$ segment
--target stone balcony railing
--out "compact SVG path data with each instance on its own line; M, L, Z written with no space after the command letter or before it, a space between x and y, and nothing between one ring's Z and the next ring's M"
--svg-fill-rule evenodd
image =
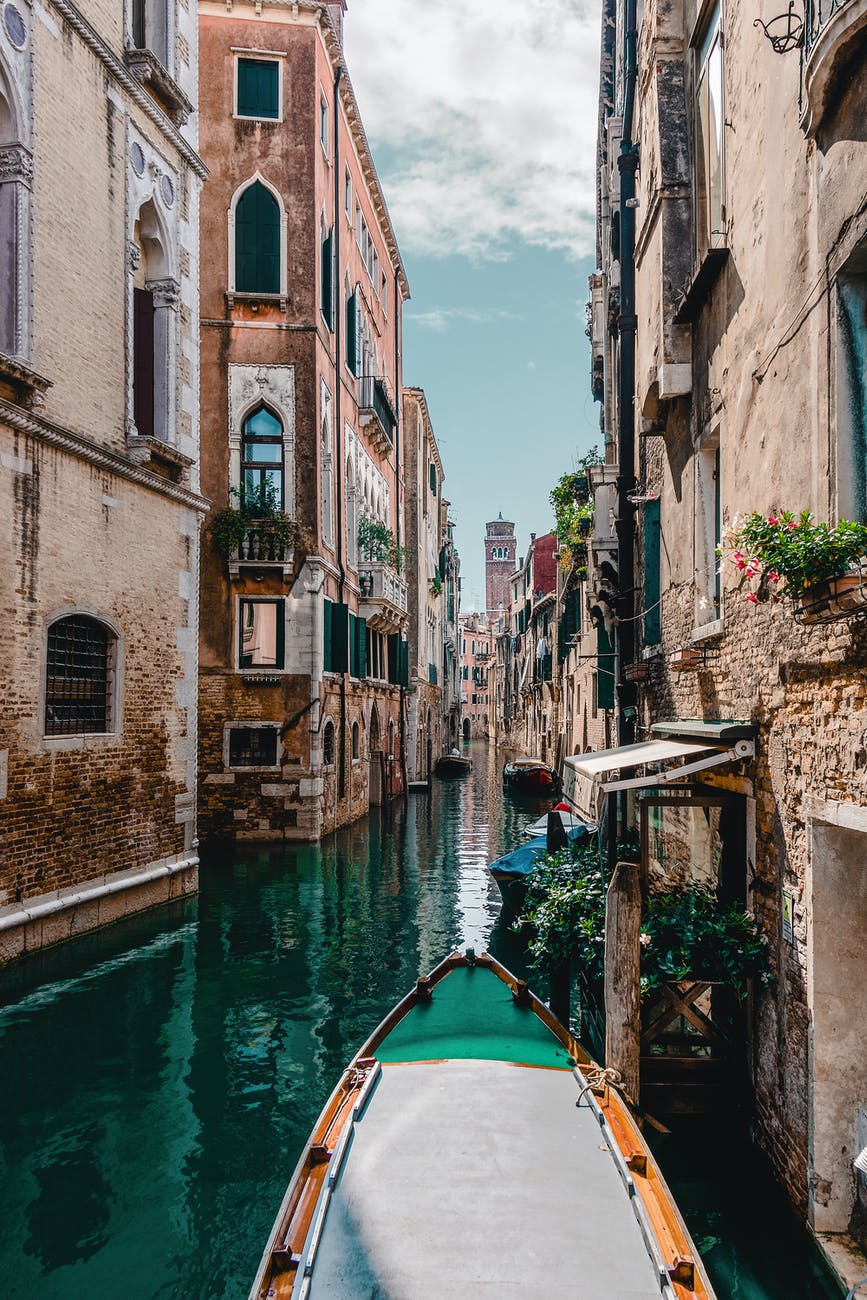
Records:
M387 455L393 447L395 430L397 421L393 401L385 380L374 376L361 376L359 380L359 422L362 429L366 431L382 455Z
M359 612L373 630L384 633L393 633L400 630L406 618L408 609L408 591L407 584L392 566L382 561L362 561L357 564L360 590Z
M291 575L293 560L293 547L291 542L284 544L275 534L273 526L269 521L250 521L238 546L229 558L229 570L231 575L236 576L242 568L281 569L284 577Z

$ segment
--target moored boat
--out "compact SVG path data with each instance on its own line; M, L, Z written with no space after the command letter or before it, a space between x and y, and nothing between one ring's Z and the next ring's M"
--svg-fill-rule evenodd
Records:
M547 851L547 841L544 833L540 836L534 836L511 851L492 862L487 870L497 885L505 908L515 916L519 915L523 907L528 877L535 868L538 861ZM583 822L579 822L566 832L567 842L571 843L588 837L596 830Z
M713 1294L691 1239L627 1104L579 1044L532 993L490 956L469 951L449 956L393 1009L352 1061L322 1112L287 1189L250 1295L250 1300L298 1300L379 1295L421 1300L431 1297L588 1295L710 1300Z
M434 771L437 776L455 776L467 774L472 768L472 760L454 750L449 753L438 758L435 764Z
M546 796L556 794L560 788L560 780L556 772L538 759L525 756L521 756L510 760L503 768L503 787L518 793Z
M583 820L570 810L568 804L562 803L557 805L550 811L558 813L564 829L567 833L580 828L590 828L590 824ZM546 838L548 831L548 820L549 814L545 813L535 821L521 830L522 838L529 839Z

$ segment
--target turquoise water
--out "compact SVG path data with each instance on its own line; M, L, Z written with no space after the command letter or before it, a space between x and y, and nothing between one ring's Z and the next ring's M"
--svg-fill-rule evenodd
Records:
M518 975L527 975L520 940L498 921L499 898L483 867L512 843L537 810L502 798L498 763L483 745L473 745L475 768L470 779L436 783L431 795L412 795L407 806L358 824L318 846L205 850L199 899L143 917L58 951L5 978L0 1012L0 1297L47 1300L235 1300L246 1296L279 1201L311 1125L350 1056L410 985L456 946L488 947ZM730 1214L725 1158L711 1160L704 1180L674 1177L677 1149L661 1153L692 1225L720 1238L708 1254L721 1260L718 1295L758 1300L835 1295L832 1290L798 1289L789 1265L802 1280L813 1261L804 1236L783 1217L762 1235L766 1269L754 1284L750 1250L767 1197L750 1201L750 1184L740 1197L740 1214Z

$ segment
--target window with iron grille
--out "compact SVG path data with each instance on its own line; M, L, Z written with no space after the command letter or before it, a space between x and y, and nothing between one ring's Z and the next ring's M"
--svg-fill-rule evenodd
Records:
M45 734L50 736L108 732L111 728L111 693L115 639L109 629L95 619L84 615L75 615L55 621L49 629L46 668Z
M229 767L275 767L277 763L278 730L277 726L249 727L231 727L229 734Z

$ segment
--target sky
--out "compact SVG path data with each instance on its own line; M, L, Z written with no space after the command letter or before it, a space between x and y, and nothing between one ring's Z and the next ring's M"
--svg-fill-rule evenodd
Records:
M463 574L462 609L484 608L484 524L499 514L515 521L519 555L525 554L530 532L545 533L554 523L548 495L557 479L600 439L598 406L591 400L589 347L584 331L587 278L594 268L595 154L600 18L596 0L348 0L344 37L348 66L409 277L412 296L404 308L403 382L424 388L443 462Z

